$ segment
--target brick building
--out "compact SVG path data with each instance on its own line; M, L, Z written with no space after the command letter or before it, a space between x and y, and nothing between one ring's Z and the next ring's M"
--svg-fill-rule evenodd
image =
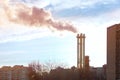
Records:
M117 25L114 25L110 27L107 28L107 80L120 80L120 24L115 24Z

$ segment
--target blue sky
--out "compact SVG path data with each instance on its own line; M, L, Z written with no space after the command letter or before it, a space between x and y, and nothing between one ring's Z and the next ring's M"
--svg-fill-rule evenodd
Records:
M119 0L73 0L75 1L67 0L45 0L47 1L41 0L7 0L3 1L0 1L1 6L0 7L0 13L1 11L0 18L1 16L0 23L0 66L7 65L16 65L14 64L21 65L26 65L31 62L34 61L38 61L39 59L39 62L44 63L48 62L49 60L55 62L63 64L65 64L68 66L76 66L76 56L77 52L76 43L76 34L78 33L85 33L86 37L86 55L90 55L90 65L93 66L101 66L106 63L106 28L112 25L120 23L120 5ZM27 21L25 22L17 19L23 19L21 18L17 18L20 17L16 15L19 10L19 8L23 10L28 11L28 14L31 14L30 11L33 7L37 7L35 8L36 12L39 9L45 11L46 15L44 16L48 15L45 19L51 18L50 19L57 24L55 21L59 21L63 23L65 22L69 24L73 27L77 29L78 32L76 33L66 30L69 28L65 28L65 30L58 30L62 27L60 25L59 28L53 27L47 27L50 25L45 22L44 22L40 24L36 26L36 24L31 26L30 24L24 25L28 22ZM12 14L12 17L7 16L10 15ZM6 11L5 13L5 9L9 9ZM27 18L24 15L25 19ZM43 24L45 23L48 25ZM15 5L17 4L18 6ZM20 23L25 23L23 24Z

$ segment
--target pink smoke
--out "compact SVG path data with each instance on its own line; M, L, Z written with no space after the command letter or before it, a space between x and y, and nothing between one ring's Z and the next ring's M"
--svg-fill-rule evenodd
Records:
M41 8L34 7L30 7L32 8L25 6L27 5L20 4L19 5L9 6L11 5L4 6L4 10L6 11L6 16L7 16L9 21L12 22L25 25L34 26L40 26L40 27L44 26L51 27L57 30L62 31L67 30L65 31L70 31L76 33L77 31L77 29L71 24L59 21L54 20L50 13L50 12L47 11Z

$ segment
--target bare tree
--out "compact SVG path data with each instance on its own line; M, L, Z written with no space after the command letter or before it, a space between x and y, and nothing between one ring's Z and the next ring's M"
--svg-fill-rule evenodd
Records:
M39 61L34 61L30 63L29 66L29 76L30 80L43 80L45 74L48 73L53 69L55 69L59 67L65 68L65 65L64 64L60 64L50 61L49 61L44 64L40 64Z
M37 62L33 61L35 62L31 62L29 65L29 76L30 80L41 80L42 76L41 78L42 72L42 65L38 62L40 61Z
M55 69L59 67L65 68L66 66L66 65L62 63L58 63L54 61L54 62L50 60L48 61L44 64L44 69L45 67L46 72L48 72L53 69Z

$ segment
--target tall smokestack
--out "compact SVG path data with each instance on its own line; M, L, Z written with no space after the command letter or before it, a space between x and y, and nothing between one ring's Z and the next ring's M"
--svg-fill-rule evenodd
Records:
M83 69L84 67L85 69L85 34L84 34L80 33L82 34L77 34L77 68Z
M79 52L80 56L80 68L84 67L83 66L83 38L82 40L83 34L81 32L79 39L80 37L80 54Z
M79 65L80 61L79 63L80 60L79 57L80 59L79 54L79 43L80 45L79 40L79 34L77 34L77 66L79 69Z
M83 34L83 68L85 68L85 34Z

